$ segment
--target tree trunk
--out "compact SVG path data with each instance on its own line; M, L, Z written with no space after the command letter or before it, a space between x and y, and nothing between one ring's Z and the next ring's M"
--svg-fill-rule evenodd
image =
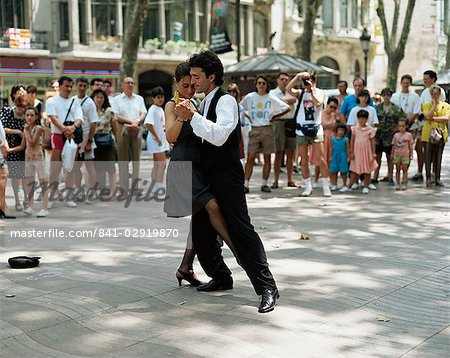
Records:
M303 32L301 37L296 41L297 53L299 57L307 61L311 61L312 43L315 25L315 21L319 7L323 4L323 0L306 0L306 9L304 17L303 28Z
M387 84L392 90L396 90L398 71L399 66L405 55L405 49L410 30L410 27L415 4L415 0L408 0L408 3L403 25L400 35L400 40L396 44L398 23L400 8L400 0L394 0L395 6L392 28L393 33L389 34L385 13L384 4L384 0L378 0L378 7L376 11L380 19L382 27L385 51L388 57L388 71Z
M148 8L150 4L151 0L128 0L127 4L125 24L126 24L123 41L122 54L120 65L120 75L121 79L128 76L133 78L135 74L135 66L137 61L138 49L143 26L148 13Z
M388 59L387 80L387 85L391 90L395 91L396 89L398 74L398 70L401 62L404 56L403 54L403 56L396 54L392 54Z
M446 60L446 69L450 69L450 34L447 34L447 43Z

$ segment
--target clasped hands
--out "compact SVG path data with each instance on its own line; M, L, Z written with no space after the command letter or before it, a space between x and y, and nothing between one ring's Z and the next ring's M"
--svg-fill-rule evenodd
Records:
M191 102L190 100L181 100L175 107L174 111L178 118L179 118L186 121L192 119L193 115L197 112L194 106Z

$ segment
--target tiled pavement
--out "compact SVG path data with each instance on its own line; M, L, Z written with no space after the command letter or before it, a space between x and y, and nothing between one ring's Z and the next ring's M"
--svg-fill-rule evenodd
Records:
M365 196L359 193L337 194L329 199L323 198L317 189L311 198L298 198L299 189L283 188L268 194L259 192L260 166L256 169L248 202L253 223L264 241L271 267L282 294L275 312L263 315L256 313L257 299L247 278L226 248L225 256L234 274L235 286L233 290L208 294L199 293L189 286L178 287L174 274L184 249L188 219L164 219L157 204L135 203L125 211L120 204L98 203L92 206L82 205L77 209L59 208L51 212L51 217L42 220L20 217L15 221L1 222L4 244L0 251L0 357L68 357L83 356L106 357L212 357L444 357L450 354L449 303L450 269L448 265L450 230L450 150L446 149L443 178L447 186L439 191L412 184L406 192L397 192L381 182L378 191ZM64 229L73 226L77 228L171 227L179 229L179 238L126 239L121 238L65 240L10 240L7 235L12 228L50 227ZM7 258L18 254L42 256L40 267L28 270L11 270L6 264ZM312 237L309 241L297 240L302 232ZM149 172L152 162L145 161L142 170ZM203 279L207 279L196 262L196 271Z

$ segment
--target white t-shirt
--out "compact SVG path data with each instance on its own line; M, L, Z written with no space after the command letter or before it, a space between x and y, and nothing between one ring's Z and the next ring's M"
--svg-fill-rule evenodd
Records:
M357 112L360 110L365 110L369 112L369 117L367 123L368 126L372 126L379 123L378 117L375 108L369 105L365 107L363 107L358 106L353 108L352 109L348 117L347 124L349 126L356 126L358 123L357 116Z
M148 124L152 125L158 137L162 144L160 147L157 142L154 138L151 132L149 130L147 137L147 149L149 153L161 153L169 150L170 146L166 139L165 130L165 120L164 111L160 106L152 105L149 109L145 118L144 125Z
M72 102L72 98L64 98L59 95L53 97L48 99L46 105L46 112L48 116L52 115L57 117L61 123L64 123L67 114L70 106ZM69 114L67 117L67 121L71 121L74 122L79 119L84 123L83 112L75 99ZM51 132L53 133L62 134L62 131L52 123L51 126Z
M286 99L296 99L296 98L286 91L284 95L282 91L281 91L279 87L276 88L269 91L269 94L281 100ZM295 114L296 107L298 101L297 101L292 105L290 106L291 110L291 111L287 113L280 117L278 118L283 119L288 119L292 118Z
M0 122L0 146L1 144L0 151L0 163L4 158L1 149L5 144L6 146L6 136L4 128L1 121Z
M289 108L289 105L277 98L273 96L268 93L262 96L256 92L252 92L247 94L244 99L240 103L249 114L252 122L250 126L254 127L271 125L270 120L273 116L285 111Z
M322 104L318 106L315 105L312 99L312 95L310 93L304 92L301 102L296 105L300 106L297 115L296 122L302 126L309 124L314 124L319 127L317 135L323 135L323 128L321 124L323 108L324 108L326 97L325 93L322 89L314 88L314 96L322 102ZM299 129L296 130L296 135L300 136L304 136L303 132Z
M407 93L401 92L397 92L392 95L391 102L401 107L404 113L408 115L420 113L421 109L421 103L419 95L416 93L411 91Z
M421 94L420 99L421 100L421 104L427 103L432 101L432 99L431 95L429 91L429 88L425 88ZM440 97L443 102L444 100L445 102L446 98L445 92L443 88L439 88L441 89L441 95Z
M83 118L84 120L82 126L83 134L89 133L91 123L95 123L99 122L99 120L97 112L95 103L90 97L86 96L84 98L80 98L74 95L75 102L81 107L83 114Z

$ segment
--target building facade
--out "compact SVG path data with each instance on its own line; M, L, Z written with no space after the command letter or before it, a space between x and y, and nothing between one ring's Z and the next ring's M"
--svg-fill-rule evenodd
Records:
M126 0L0 0L0 83L2 100L6 100L8 89L15 83L20 83L37 85L41 92L47 89L51 80L65 74L75 77L83 75L89 78L97 77L110 79L118 90L119 68L122 49L121 45L126 24ZM172 78L174 69L178 63L185 60L190 53L208 46L211 17L211 0L156 0L151 3L143 30L137 65L137 74L140 93L146 97L152 88L159 85L163 86L168 96L172 91ZM260 48L268 48L270 24L271 2L264 0L240 0L240 47L242 56L250 56L258 52ZM230 1L227 19L228 34L233 45L234 51L220 56L225 65L236 62L236 9L234 1Z

